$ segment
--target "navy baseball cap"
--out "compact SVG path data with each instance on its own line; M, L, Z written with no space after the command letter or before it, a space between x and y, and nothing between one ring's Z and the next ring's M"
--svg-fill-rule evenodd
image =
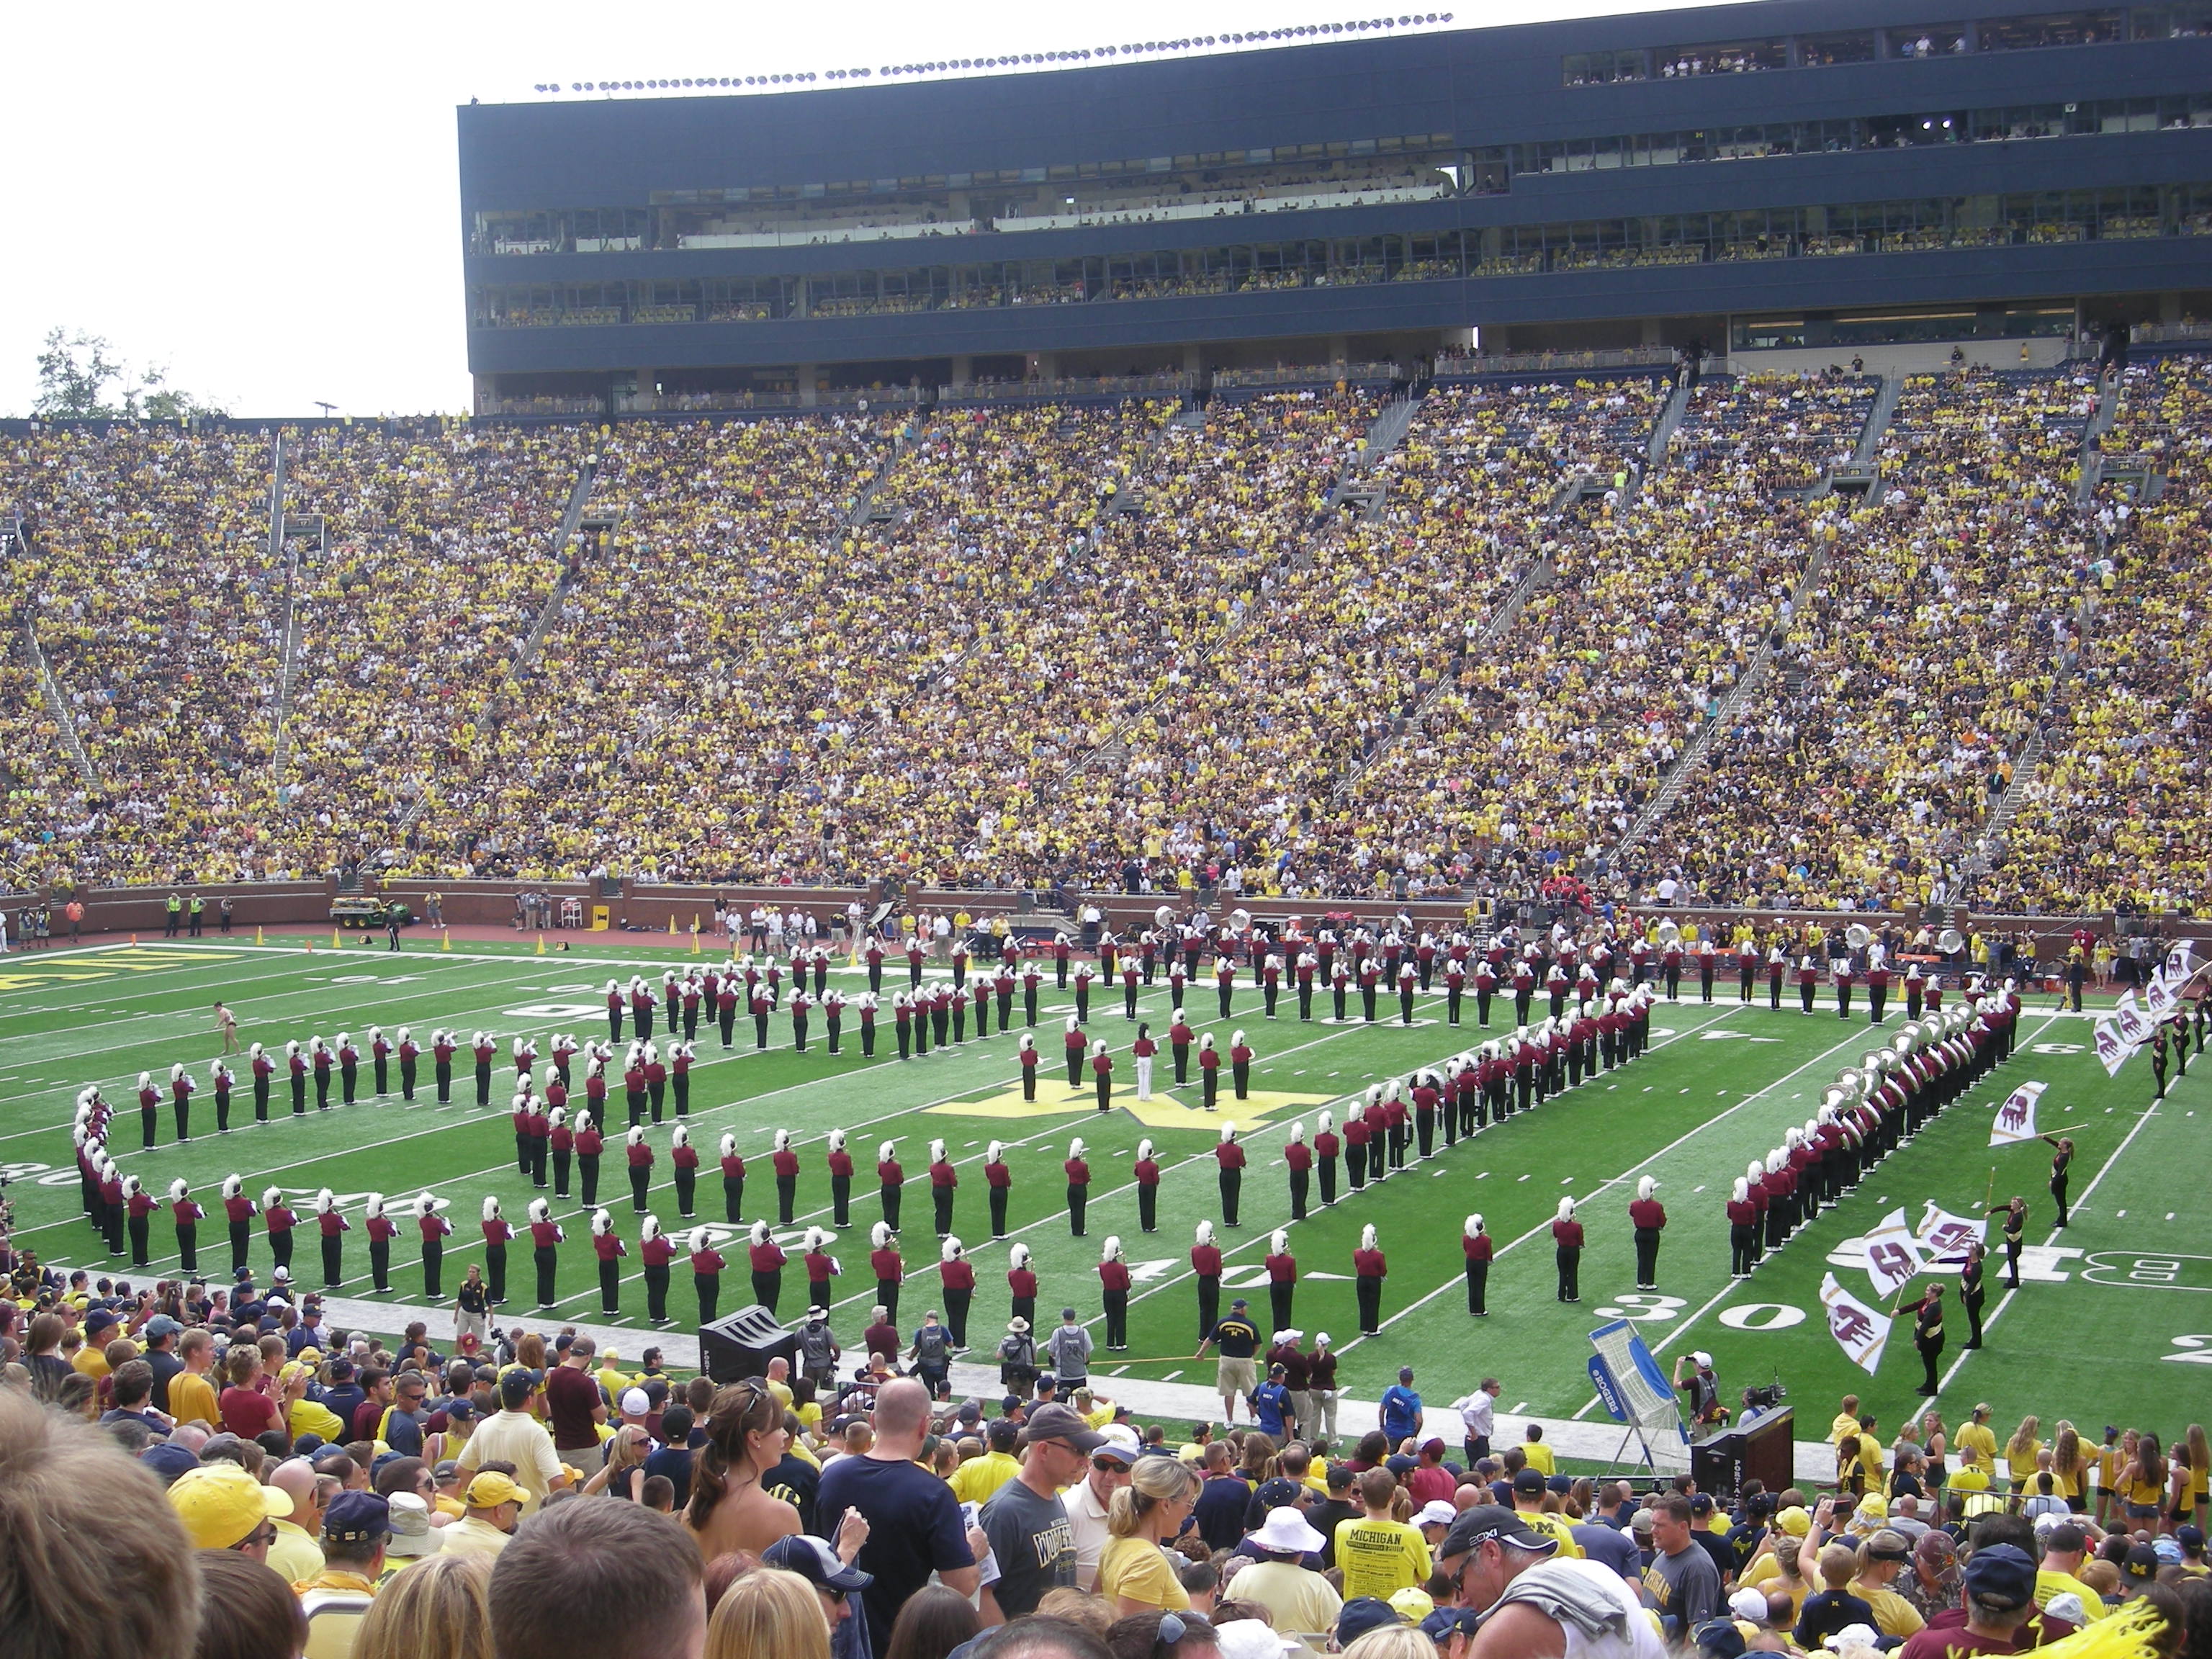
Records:
M1358 1596L1342 1603L1335 1630L1339 1649L1347 1648L1359 1637L1371 1631L1401 1625L1405 1622L1395 1608L1387 1601L1375 1596Z
M763 1565L796 1573L821 1589L842 1594L865 1589L874 1582L873 1575L843 1563L825 1542L803 1532L781 1537L761 1553Z

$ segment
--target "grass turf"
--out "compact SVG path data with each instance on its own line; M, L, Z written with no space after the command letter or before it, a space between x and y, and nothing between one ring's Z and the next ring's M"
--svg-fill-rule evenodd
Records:
M2088 1049L2088 1024L2031 1000L2016 1056L1741 1283L1729 1280L1723 1200L1731 1180L1812 1113L1833 1073L1895 1032L1834 1017L1738 1006L1727 983L1715 1002L1660 1006L1650 1054L1322 1210L1291 1230L1302 1273L1294 1322L1334 1336L1348 1389L1369 1396L1412 1363L1431 1399L1456 1397L1486 1373L1504 1380L1506 1405L1543 1416L1593 1415L1586 1331L1627 1314L1662 1357L1706 1348L1729 1388L1780 1373L1815 1435L1842 1392L1859 1392L1889 1428L1915 1407L1919 1366L1901 1323L1876 1378L1850 1365L1826 1334L1817 1294L1826 1271L1870 1301L1865 1274L1831 1256L1893 1208L1970 1210L1990 1188L2030 1197L2029 1279L2010 1301L1992 1273L1990 1345L1971 1356L1954 1310L1942 1406L1952 1422L1984 1398L2007 1424L2026 1413L2172 1430L2198 1415L2212 1326L2186 1291L2212 1290L2212 1257L2187 1250L2209 1218L2198 1108L2212 1067L2195 1068L2151 1114L2147 1060L2109 1081ZM675 957L666 948L588 943L568 957L484 945L454 951L253 948L241 940L11 957L0 964L0 1169L13 1175L18 1237L49 1259L123 1273L80 1216L67 1130L75 1091L95 1080L123 1107L111 1135L121 1164L159 1195L179 1175L213 1214L201 1227L201 1269L220 1279L229 1258L215 1188L234 1169L252 1194L281 1184L302 1209L328 1184L348 1208L344 1294L369 1293L361 1195L430 1190L450 1203L445 1290L483 1253L477 1206L494 1193L519 1227L533 1190L514 1167L507 1036L605 1030L596 987ZM1115 1110L1096 1114L1091 1090L1067 1091L1058 1036L1072 996L1045 985L1037 1035L1044 1056L1036 1109L1020 1105L1013 1036L999 1034L901 1064L888 1022L868 1064L849 1020L842 1057L824 1052L819 1018L803 1056L779 1017L763 1054L742 1019L732 1054L703 1032L689 1121L703 1160L696 1220L722 1226L715 1141L732 1128L749 1161L745 1218L773 1212L772 1131L789 1128L802 1161L781 1312L791 1318L805 1300L795 1235L830 1219L822 1137L843 1127L859 1166L835 1321L850 1340L874 1301L866 1231L880 1214L872 1170L878 1140L896 1136L905 1167L903 1326L940 1301L926 1167L928 1140L942 1136L962 1173L954 1224L978 1271L969 1344L987 1354L1006 1318L1006 1245L988 1239L982 1149L1000 1138L1015 1176L1009 1234L1036 1254L1041 1325L1072 1304L1103 1340L1095 1266L1104 1237L1118 1233L1135 1275L1127 1355L1097 1355L1097 1374L1203 1382L1188 1251L1197 1221L1219 1218L1215 1130L1161 1058L1153 1109L1139 1115L1120 995L1093 995L1090 1030L1117 1051ZM414 1106L392 1097L295 1119L279 1078L268 1124L254 1124L246 1087L222 1137L204 1087L190 1145L176 1145L166 1103L156 1147L140 1152L135 1080L182 1059L204 1082L216 998L232 1003L246 1042L410 1025L498 1032L492 1109L481 1112L465 1064L450 1107L431 1105L427 1060ZM1227 1295L1245 1294L1269 1324L1261 1256L1289 1210L1281 1149L1290 1123L1410 1071L1481 1040L1472 1017L1455 1032L1428 999L1414 1028L1298 1023L1291 998L1271 1023L1247 984L1223 1023L1210 986L1188 1001L1200 1029L1252 1034L1256 1100L1240 1110L1224 1082L1221 1117L1249 1125L1241 1228L1220 1227ZM2079 1129L2074 1224L2051 1239L2046 1147L1986 1148L1990 1109L2025 1079L2049 1081L2040 1116ZM554 1206L567 1229L555 1317L601 1318L585 1213L574 1198ZM1670 1212L1656 1295L1635 1293L1626 1203L1648 1174ZM1589 1235L1579 1306L1557 1302L1547 1224L1563 1193L1577 1197ZM1380 1337L1358 1337L1350 1254L1370 1222L1390 1261ZM1458 1239L1468 1212L1481 1212L1498 1243L1486 1320L1467 1316ZM599 1192L629 1243L622 1322L645 1326L627 1171L611 1145ZM1094 1176L1086 1238L1070 1237L1060 1165L1076 1134L1086 1140ZM1147 1135L1166 1170L1156 1234L1139 1233L1129 1164ZM391 1302L423 1301L413 1228L402 1222ZM665 1125L655 1130L654 1212L679 1230ZM527 1248L510 1249L509 1318L535 1323ZM742 1248L728 1248L721 1308L748 1301ZM154 1274L177 1268L167 1212L153 1219ZM293 1258L303 1285L322 1277L311 1220ZM688 1270L678 1261L670 1312L694 1315ZM1162 986L1141 1006L1161 1035L1169 1009ZM257 1226L250 1261L265 1273L267 1243Z

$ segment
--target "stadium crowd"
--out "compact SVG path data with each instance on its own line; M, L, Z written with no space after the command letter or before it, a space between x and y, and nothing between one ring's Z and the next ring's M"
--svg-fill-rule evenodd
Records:
M1668 386L1649 377L1440 384L1366 481L1345 472L1380 404L1357 388L1271 392L1181 414L1157 401L577 427L355 422L287 435L288 513L323 521L319 554L272 561L266 538L273 438L128 425L42 428L0 439L0 489L31 526L3 574L32 623L97 781L79 780L20 639L5 661L11 769L11 849L25 873L95 882L307 875L374 858L404 873L550 878L594 872L802 881L903 870L934 880L1004 887L1234 868L1243 890L1306 894L1531 890L1562 860L1630 890L1869 904L1955 892L2001 799L2019 812L1978 896L2004 907L2194 900L2212 879L2194 750L2206 688L2188 647L2205 580L2188 463L2212 442L2206 359L2172 356L2124 372L2103 453L2170 470L2154 498L2107 483L2085 513L2069 486L2100 386L2089 376L1953 371L1904 385L1870 500L1802 493L1852 448L1878 383L1853 374L1704 380L1650 476L1642 464ZM1770 646L1775 669L1621 868L1600 861ZM546 558L568 486L588 456L620 524L554 568ZM507 673L540 615L550 623L536 659Z
M1931 1407L1890 1436L1848 1395L1831 1430L1832 1477L1716 1496L1687 1477L1575 1476L1530 1421L1513 1442L1488 1377L1449 1407L1425 1407L1411 1368L1340 1443L1307 1425L1318 1375L1291 1331L1277 1334L1251 1425L1143 1421L1102 1392L1026 1368L1001 1395L957 1399L898 1371L873 1331L860 1365L811 1348L735 1384L672 1374L652 1349L630 1370L586 1333L500 1330L445 1353L416 1326L398 1345L323 1325L272 1293L18 1276L0 1320L0 1592L10 1654L337 1659L515 1659L579 1644L598 1655L733 1659L1262 1659L1340 1651L1357 1659L1474 1659L1565 1651L1604 1659L1814 1651L1925 1659L2048 1646L2096 1626L2099 1654L2197 1659L2212 1649L2204 1430L2106 1431L2101 1445L2029 1416L2000 1447L1985 1405L1952 1427ZM1218 1330L1253 1333L1238 1304Z

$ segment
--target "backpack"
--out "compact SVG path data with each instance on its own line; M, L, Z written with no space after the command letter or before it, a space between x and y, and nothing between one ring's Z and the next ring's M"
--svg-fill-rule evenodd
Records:
M918 1365L934 1369L945 1365L949 1361L949 1335L943 1327L924 1327L917 1334L915 1340L915 1358Z

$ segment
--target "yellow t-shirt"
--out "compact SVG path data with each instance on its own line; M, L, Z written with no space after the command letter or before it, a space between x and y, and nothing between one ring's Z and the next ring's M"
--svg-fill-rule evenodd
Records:
M2015 1455L2008 1445L2007 1452L2007 1473L2016 1488L2023 1488L2037 1472L2037 1459L2044 1446L2040 1440L2027 1441L2020 1455Z
M1556 1466L1553 1449L1547 1443L1541 1442L1529 1442L1523 1444L1522 1449L1528 1466L1538 1470L1547 1477L1556 1473Z
M1340 1522L1335 1528L1335 1562L1344 1573L1342 1596L1348 1601L1364 1595L1386 1600L1401 1589L1419 1587L1426 1582L1432 1568L1429 1547L1419 1529L1410 1524L1356 1516Z
M1556 1539L1559 1547L1555 1553L1561 1557L1581 1559L1584 1553L1572 1536L1571 1524L1562 1516L1547 1512L1516 1510L1517 1517L1532 1528Z
M982 1503L1018 1474L1020 1466L1017 1459L1005 1453L988 1452L963 1462L950 1479L949 1484L955 1498L962 1502Z
M1985 1476L1994 1479L1996 1444L1993 1432L1987 1425L1969 1421L1957 1431L1954 1443L1965 1466L1976 1469Z
M1855 1436L1859 1433L1858 1420L1856 1415L1849 1413L1839 1413L1832 1423L1829 1443L1839 1447L1845 1436Z
M1849 1587L1850 1593L1867 1601L1873 1609L1876 1627L1881 1635L1893 1637L1909 1637L1919 1632L1926 1623L1922 1614L1900 1595L1886 1588L1870 1588L1855 1580Z
M218 1428L222 1423L216 1391L204 1376L185 1371L172 1377L168 1389L170 1414L180 1423L201 1421Z
M2110 1612L2097 1592L2070 1573L2040 1567L2036 1573L2034 1593L2036 1605L2039 1609L2045 1608L2054 1595L2073 1594L2080 1599L2091 1622L2105 1618Z
M1101 1553L1096 1592L1108 1597L1121 1596L1165 1610L1178 1611L1188 1608L1190 1601L1160 1547L1146 1538L1115 1537L1109 1539Z
M304 1434L313 1433L331 1445L341 1443L348 1437L347 1427L336 1414L319 1402L304 1397L289 1403L287 1413L289 1431L295 1439Z

